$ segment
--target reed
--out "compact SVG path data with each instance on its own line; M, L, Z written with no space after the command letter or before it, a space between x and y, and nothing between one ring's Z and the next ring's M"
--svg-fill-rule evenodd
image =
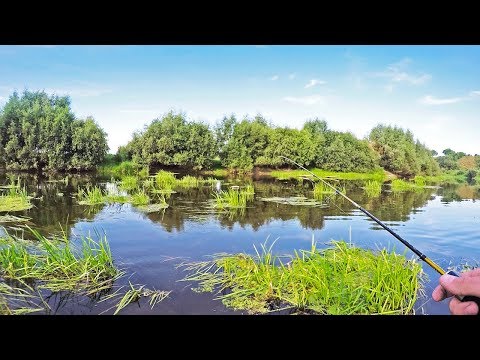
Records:
M123 177L122 177L119 187L125 190L129 191L137 189L139 185L139 178L135 176L125 176Z
M7 189L7 193L0 195L0 212L11 212L27 210L33 207L30 201L31 197L27 193L25 186L21 186L20 180L19 178L16 184L13 179Z
M320 314L414 314L414 305L418 295L423 293L422 284L424 277L421 266L416 260L407 260L405 256L383 250L375 252L364 250L342 241L332 241L329 248L318 250L314 241L310 249L298 251L292 256L275 256L272 251L273 243L268 249L264 243L260 253L255 247L256 255L252 256L243 253L234 255L222 254L215 256L213 260L179 265L191 273L183 281L193 281L198 283L197 291L215 292L225 305L237 309L243 309L253 313L262 313L282 309L289 309L294 312L312 312Z
M162 170L160 170L155 176L155 182L157 186L157 188L162 189L169 189L173 188L177 181L175 177L174 173Z
M77 194L77 200L79 204L84 205L90 205L90 206L102 204L105 202L105 193L97 186L92 187L87 185L84 189L79 188Z
M368 197L376 197L380 195L382 190L382 183L378 181L374 180L367 180L365 184L364 189Z

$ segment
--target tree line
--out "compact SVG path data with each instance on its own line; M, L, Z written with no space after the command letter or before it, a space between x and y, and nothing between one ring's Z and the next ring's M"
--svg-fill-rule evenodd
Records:
M216 161L228 169L250 170L254 167L282 168L291 165L283 156L287 157L304 166L336 171L370 172L382 168L402 176L413 176L417 174L436 175L440 170L439 162L435 160L434 153L413 136L411 132L398 127L379 125L372 129L366 139L359 139L351 133L331 130L324 120L316 119L307 120L300 129L275 126L260 115L250 118L237 119L235 115L226 116L213 126L190 120L183 113L169 112L162 117L155 119L141 130L134 133L131 141L118 149L115 158L119 161L129 160L147 167L176 166L197 170L212 168ZM22 96L15 92L0 111L0 161L5 168L13 170L91 170L104 161L108 151L107 134L92 118L76 119L72 111L69 98L38 92L23 91Z

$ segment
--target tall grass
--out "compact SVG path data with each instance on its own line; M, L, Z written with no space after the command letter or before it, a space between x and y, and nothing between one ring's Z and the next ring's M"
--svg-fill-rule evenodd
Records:
M177 179L175 177L174 173L162 170L160 170L155 176L155 181L158 189L169 189L173 188L176 183Z
M82 237L80 246L75 246L71 244L66 236L49 239L27 226L34 236L36 243L28 244L13 236L7 234L4 238L4 245L0 247L0 273L3 278L15 280L24 283L31 280L39 282L38 287L56 292L61 291L75 291L91 295L110 288L114 280L123 274L114 265L109 245L105 236L98 235L99 240L95 241L90 237Z
M193 176L187 175L178 180L176 180L175 184L180 187L185 188L196 188L200 186L202 182L197 178Z
M124 189L128 191L134 190L134 189L138 188L139 182L139 178L135 176L123 176L119 185L122 189Z
M365 191L368 197L376 197L380 195L382 190L382 183L378 181L374 180L368 180L370 181L366 181L364 188Z
M322 182L318 182L316 183L315 183L313 191L313 197L318 200L322 200L325 194L335 194L335 191L333 190Z
M230 255L226 254L218 255L211 261L183 264L186 270L192 273L182 280L199 282L198 291L217 292L219 298L227 306L237 309L245 309L254 313L262 313L281 308L289 308L295 311L311 311L321 314L411 314L418 295L423 292L421 282L424 276L420 264L414 260L408 260L402 255L388 252L384 249L375 253L355 247L342 241L333 241L330 248L319 251L313 241L310 250L296 251L288 263L273 254L272 249L262 245L262 252L256 251L256 257L245 254Z
M419 188L416 184L411 182L399 179L393 179L391 183L391 190L394 192L409 191L413 191Z
M92 187L87 185L84 189L79 188L77 194L77 200L79 204L84 205L97 205L105 203L105 193L97 186Z
M16 184L12 178L11 183L8 187L7 193L0 195L0 212L8 212L21 211L29 209L33 207L30 201L30 195L29 197L25 186L21 187L20 178Z
M247 202L251 199L251 194L246 192L243 190L238 190L230 188L228 191L221 191L217 193L214 193L215 201L215 206L220 209L235 208L244 208L247 206Z
M150 201L150 199L147 193L143 190L141 190L131 195L131 199L130 201L134 206L141 205L147 205Z

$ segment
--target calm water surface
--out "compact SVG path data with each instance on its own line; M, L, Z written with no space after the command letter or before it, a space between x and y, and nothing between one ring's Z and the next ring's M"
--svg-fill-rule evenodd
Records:
M51 181L33 176L23 176L29 191L41 199L34 199L35 208L14 214L31 217L32 224L46 234L58 233L61 225L71 236L93 234L97 230L106 233L116 263L130 275L119 280L119 284L144 284L151 289L172 291L168 298L151 309L146 301L130 305L120 313L127 314L243 314L228 309L212 294L199 294L190 290L193 284L179 281L187 274L175 266L184 261L205 260L208 255L223 252L232 253L239 252L254 253L254 245L278 239L273 250L279 254L292 253L294 249L309 249L313 238L323 247L330 240L350 240L357 245L369 249L384 247L406 254L408 258L415 256L398 241L346 201L338 198L327 202L326 207L295 206L262 201L260 197L312 196L311 184L267 179L241 179L221 180L222 190L233 184L241 185L253 181L255 200L243 214L230 215L221 213L211 207L215 185L177 192L169 200L169 207L162 212L144 215L129 204L93 207L78 205L74 197L78 187L90 183L104 187L113 185L106 179L84 176L71 176L68 183ZM346 187L348 196L367 209L444 268L464 263L475 264L480 258L480 193L478 186L451 186L394 194L385 186L381 195L374 198L367 197L361 187L362 182L347 182ZM112 304L95 302L76 297L71 298L57 294L48 299L53 314L86 314L113 313ZM431 293L438 280L438 274L422 263L429 279L425 285L426 296L419 299L416 306L416 314L448 314L448 302L436 303L431 299ZM3 176L0 183L10 182Z

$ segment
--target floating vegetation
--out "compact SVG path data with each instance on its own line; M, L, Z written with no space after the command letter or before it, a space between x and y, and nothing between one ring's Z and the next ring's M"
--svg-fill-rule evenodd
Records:
M136 206L136 210L137 209L142 212L146 213L150 213L159 212L169 207L170 206L166 203L154 203L156 204L151 204L139 206Z
M307 206L324 207L328 207L328 205L314 199L312 199L302 196L295 196L291 197L275 197L265 198L261 197L257 199L261 201L262 201L278 203L279 204L284 204L296 206Z
M380 195L382 190L382 183L378 181L374 180L368 180L370 181L366 181L364 188L365 191L368 197L376 197Z
M57 196L62 197L64 196L64 194L60 192L59 193L58 191Z
M145 285L142 285L136 288L129 282L130 289L128 290L116 305L116 309L114 315L118 314L120 311L130 304L138 301L142 297L146 297L150 298L149 303L152 309L157 304L166 298L167 298L171 291L166 291L152 290L145 288Z
M32 219L31 218L25 217L19 217L12 215L6 214L8 215L1 215L0 218L0 223L7 223L12 222L16 223L21 222L27 222Z
M387 252L385 249L375 252L364 250L342 241L331 241L331 247L323 250L317 250L316 243L312 241L312 249L296 251L294 256L279 257L272 254L272 245L268 248L263 244L261 253L255 248L256 256L251 256L243 253L234 255L224 254L217 255L210 261L181 264L190 274L182 281L195 281L200 285L192 290L203 292L215 292L226 306L255 313L264 313L281 309L289 309L295 312L307 311L322 314L414 314L413 306L419 294L423 294L422 283L424 276L421 266L416 260L408 260L402 255Z
M0 212L11 212L27 210L33 207L30 201L31 197L27 193L25 186L21 187L20 179L16 185L13 181L11 185L8 189L8 193L0 195Z

